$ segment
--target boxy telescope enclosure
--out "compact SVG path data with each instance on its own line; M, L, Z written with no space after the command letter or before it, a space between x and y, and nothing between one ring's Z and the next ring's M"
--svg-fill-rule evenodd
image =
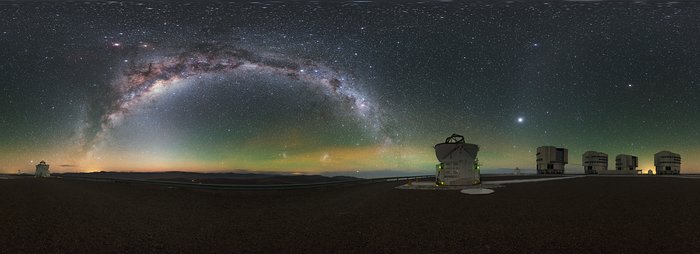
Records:
M654 164L656 168L656 174L660 175L669 174L680 174L681 158L680 154L678 154L668 151L662 151L655 154L654 159Z
M568 164L568 149L564 148L559 148L552 146L542 146L537 148L536 160L537 164L537 174L564 174L565 164Z

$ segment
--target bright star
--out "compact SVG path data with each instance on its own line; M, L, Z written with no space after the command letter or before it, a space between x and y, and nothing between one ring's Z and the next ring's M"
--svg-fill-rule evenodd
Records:
M523 123L524 122L524 118L522 117L518 117L517 120L518 123Z

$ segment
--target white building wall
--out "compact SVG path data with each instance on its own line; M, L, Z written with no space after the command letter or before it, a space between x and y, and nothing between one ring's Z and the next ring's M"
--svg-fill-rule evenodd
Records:
M661 175L666 174L680 174L681 158L680 154L675 153L667 151L662 151L655 154L654 159L654 164L656 168L656 173Z
M584 172L587 174L598 174L599 172L608 170L608 155L604 153L600 152L592 151L586 151L582 156L582 164L584 168Z
M478 144L463 143L463 137L455 134L451 137L458 137L461 142L450 143L446 142L435 145L436 157L441 163L436 166L436 183L440 185L471 185L480 183L480 174L477 163L477 154L479 150Z
M625 170L636 171L638 166L638 158L639 157L631 155L621 154L616 156L616 170Z
M542 146L537 148L536 160L537 164L537 174L563 174L565 169L565 164L568 164L568 149L563 148L559 148L552 146Z

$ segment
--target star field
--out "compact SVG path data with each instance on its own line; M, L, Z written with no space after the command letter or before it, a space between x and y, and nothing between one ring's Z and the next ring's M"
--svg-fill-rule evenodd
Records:
M0 3L0 15L0 172L31 171L36 161L47 160L55 171L247 170L338 174L344 172L433 173L435 161L432 146L453 133L463 134L468 142L480 145L479 160L485 173L514 168L534 169L536 148L545 144L569 148L568 172L581 172L579 155L588 150L640 156L640 169L653 169L653 154L666 149L683 155L683 172L700 172L700 112L700 74L700 53L694 43L700 40L700 5L694 3L600 2L302 2L109 2L89 1L65 3Z

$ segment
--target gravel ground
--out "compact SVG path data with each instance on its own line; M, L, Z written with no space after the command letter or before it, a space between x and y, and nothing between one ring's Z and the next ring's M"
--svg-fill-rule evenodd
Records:
M697 253L700 248L700 180L642 176L638 177L591 177L545 182L512 184L496 189L496 193L483 196L465 195L455 191L394 190L399 183L383 183L319 189L263 191L237 191L190 189L122 183L93 182L59 179L18 179L0 180L0 241L3 253L339 253L389 252L394 253L565 253Z

